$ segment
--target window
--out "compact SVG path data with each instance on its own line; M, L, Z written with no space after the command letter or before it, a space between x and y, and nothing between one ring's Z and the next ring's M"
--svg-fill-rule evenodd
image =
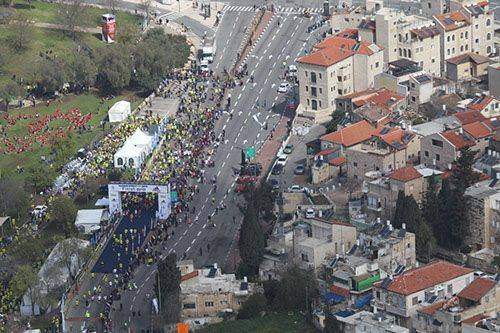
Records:
M319 93L322 94L322 88L319 88Z
M487 40L491 40L491 33L487 33L486 38Z
M487 49L487 53L492 53L491 48L491 46L488 46Z
M429 152L427 151L424 152L425 157L429 157Z
M468 44L465 44L465 49L467 52L468 48Z
M443 141L439 140L432 139L432 145L434 146L441 147L442 149L443 145Z
M307 92L309 91L309 87L307 86L305 86L306 93Z
M311 106L313 110L317 110L318 109L318 105L316 100L313 99L311 102Z
M323 102L319 101L319 107L322 108L322 103Z
M310 261L308 259L308 255L303 253L302 252L301 257L302 261L306 262Z
M460 51L463 52L464 51L464 47L462 44L460 47Z
M337 76L337 78L338 82L342 82L342 76Z
M466 31L465 34L465 38L468 38L468 31Z
M215 304L211 301L205 301L205 307L213 307L214 305Z
M316 83L317 82L316 78L316 74L315 72L311 72L311 81L312 83Z
M375 68L378 68L379 66L379 62L376 62L375 64Z
M451 41L451 37L449 36L447 36L447 42L450 42Z
M436 157L436 161L440 161L440 154L436 154L435 157Z
M412 298L412 305L417 305L418 303L418 297L416 296Z
M431 63L435 63L435 58L432 58L431 61Z
M319 79L322 79L322 75L323 74L319 73Z
M184 303L183 306L184 309L195 309L196 307L195 303Z
M379 299L380 299L380 292L378 291L376 291L376 298Z
M447 287L447 292L451 294L453 291L453 285L451 284L450 283Z
M486 26L490 26L491 25L491 21L492 20L488 19L486 21Z
M358 166L357 162L353 162L353 166L356 167Z
M308 73L309 72L305 71L305 76L308 77Z
M307 104L309 107L310 103L310 100L308 98L307 100Z
M342 95L342 90L340 89L337 90L338 95Z
M464 38L464 34L463 31L460 35L460 38L463 39Z
M478 37L476 40L475 38L475 43L478 44L479 44L480 39L479 41Z
M123 164L123 160L120 156L117 160L117 162L118 166L122 166Z
M450 55L450 49L447 49L447 55Z
M132 167L134 166L134 159L133 158L129 158L129 166Z
M317 96L317 88L315 87L311 87L311 95L315 97Z

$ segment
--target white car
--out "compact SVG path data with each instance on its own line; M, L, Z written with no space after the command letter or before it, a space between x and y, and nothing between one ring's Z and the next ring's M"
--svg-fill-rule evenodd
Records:
M32 212L33 215L39 217L43 216L46 212L47 210L47 206L43 205L37 205Z
M278 88L278 92L281 93L287 93L290 87L290 84L288 82L284 82L283 84L282 82Z
M310 208L306 210L305 216L307 219L311 219L315 217L315 213L314 209Z
M284 167L286 165L287 159L287 155L279 155L276 164L282 165Z
M298 185L293 185L287 189L291 192L299 193L304 191L304 188Z

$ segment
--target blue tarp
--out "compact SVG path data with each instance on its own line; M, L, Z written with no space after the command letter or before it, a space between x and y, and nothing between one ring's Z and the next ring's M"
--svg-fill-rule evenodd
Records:
M334 293L332 292L327 292L323 297L325 302L330 305L332 304L339 303L345 301L345 297L342 296Z
M373 298L373 294L372 293L368 293L370 294L367 294L358 298L355 302L355 307L359 309L370 303L371 299Z

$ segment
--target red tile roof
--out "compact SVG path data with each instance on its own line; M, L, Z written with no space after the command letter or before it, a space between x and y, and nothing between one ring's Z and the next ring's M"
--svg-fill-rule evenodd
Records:
M487 108L488 104L494 100L494 98L490 96L483 96L482 98L473 100L467 107L469 110L482 111L486 106Z
M374 128L365 120L347 126L339 130L325 135L321 137L321 141L326 141L342 145L346 147L349 147L362 142L369 139L374 131Z
M405 99L405 96L399 94L393 91L388 89L383 88L376 91L368 90L365 96L361 95L353 96L353 103L359 107L368 103L372 103L391 111L392 106ZM364 96L361 99L360 96ZM348 97L349 96L343 96Z
M449 13L435 16L436 20L443 26L445 31L451 31L459 28L463 26L463 23L461 26L460 23L462 22L466 24L470 24L467 18L463 13L459 11Z
M437 310L441 309L442 307L446 302L445 300L440 300L442 301L437 301L437 302L431 305L418 309L417 311L428 315L433 316Z
M464 125L463 126L463 130L467 132L469 134L476 139L479 139L487 137L493 135L493 133L487 125L486 125L482 122L473 122L475 123L471 123Z
M358 30L356 29L346 29L342 31L341 31L337 34L336 35L337 37L348 38L357 40L358 36Z
M342 156L343 157L340 157L334 158L329 161L329 164L333 166L340 166L346 163L346 158Z
M486 278L476 278L473 282L463 289L457 296L461 298L477 302L493 288L496 286L496 282L490 279Z
M387 288L388 291L404 295L410 295L417 292L451 280L473 272L473 269L468 268L456 265L449 262L438 260L421 267L409 270L394 278ZM380 281L374 285L380 288Z
M331 154L337 151L336 149L327 149L320 151L315 155L318 156L323 156Z
M379 127L375 135L377 136L387 144L393 147L398 150L404 149L409 141L415 136L415 134L404 130L400 128L391 127L388 133L382 135L380 131L384 128Z
M473 110L469 110L471 111L458 112L454 114L454 117L458 119L459 122L463 125L474 122L479 121L483 121L486 119L479 111Z
M347 298L348 296L349 298L350 293L348 289L336 286L337 285L333 285L330 287L330 291L336 294Z
M469 318L465 319L460 322L463 324L474 324L478 322L483 320L484 319L488 318L490 317L484 314L479 314L474 316L473 316Z
M471 147L475 145L475 142L474 142L470 140L466 140L463 135L458 134L452 130L449 131L443 132L442 131L441 136L451 143L455 148L455 149L459 150L466 147Z
M392 179L403 182L407 182L416 179L420 178L423 176L412 166L407 166L395 170L394 172L389 175L389 178Z
M194 271L181 276L181 282L186 281L197 276L198 276L198 270L196 270Z
M371 55L382 50L382 48L374 44L371 44L367 42L359 42L355 39L332 36L315 45L312 53L302 57L297 60L299 63L303 63L327 67L346 59L355 54Z

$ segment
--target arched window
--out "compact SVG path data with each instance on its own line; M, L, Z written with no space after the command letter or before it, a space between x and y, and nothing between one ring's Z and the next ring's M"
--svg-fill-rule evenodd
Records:
M412 56L411 50L408 50L408 58L411 58Z
M399 56L402 57L402 50L403 49L399 48Z
M403 56L406 57L407 57L407 50L405 49L403 49Z
M486 38L487 40L491 40L491 33L487 33Z
M122 166L123 164L123 160L120 156L117 160L117 162L118 166Z
M491 46L487 46L487 51L488 55L490 53L492 53Z
M490 26L491 25L491 21L492 20L488 19L486 21L486 26Z

